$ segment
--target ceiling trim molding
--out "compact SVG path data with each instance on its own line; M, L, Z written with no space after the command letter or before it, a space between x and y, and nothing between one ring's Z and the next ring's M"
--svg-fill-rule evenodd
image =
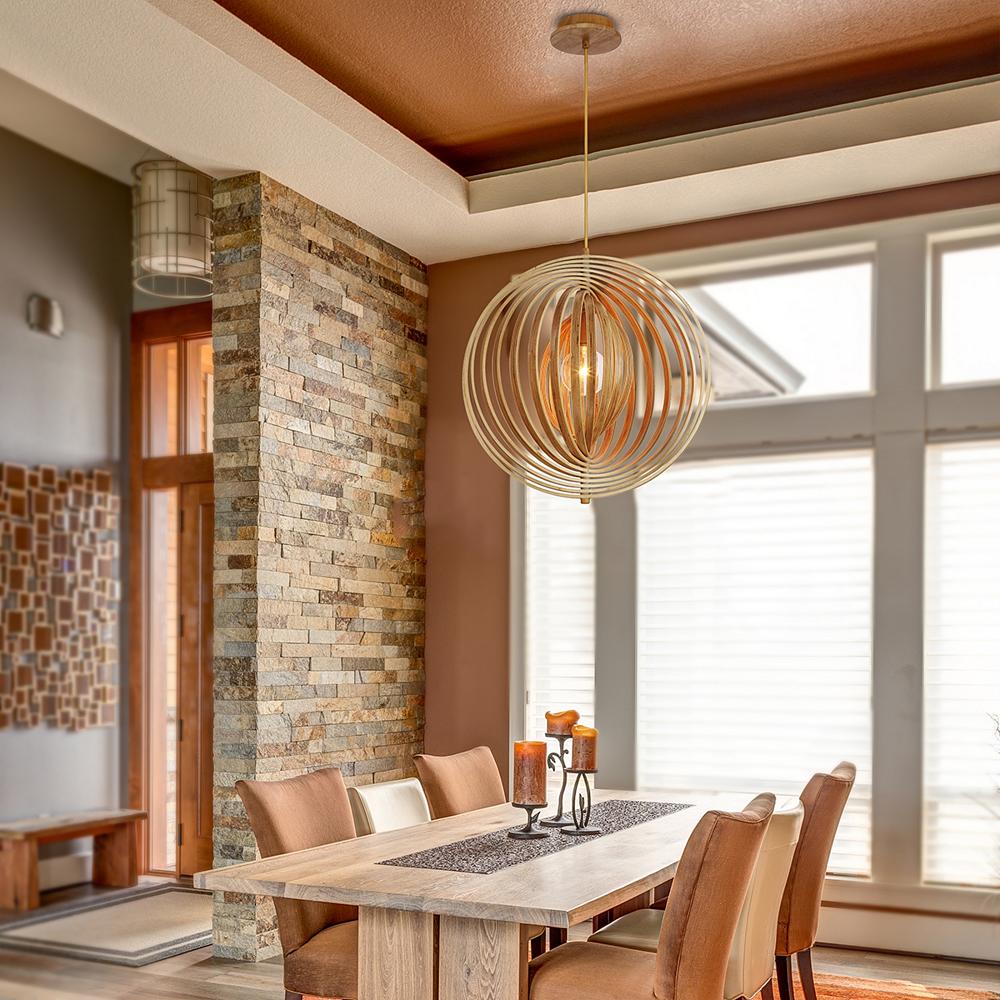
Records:
M579 165L569 162L468 181L218 5L197 0L74 0L74 4L40 4L27 0L10 0L0 6L0 68L125 134L218 177L249 171L261 171L428 263L574 241L580 234ZM603 154L594 161L591 219L595 237L985 174L1000 171L1000 103L992 90L971 87L772 122ZM992 98L995 110L984 114L980 102Z

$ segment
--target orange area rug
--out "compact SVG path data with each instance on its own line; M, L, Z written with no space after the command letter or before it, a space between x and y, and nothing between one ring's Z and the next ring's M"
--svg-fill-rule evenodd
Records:
M899 980L881 981L838 976L816 973L816 985L818 1000L1000 1000L1000 993L988 991L962 990L925 986L917 983ZM801 1000L804 996L800 984L796 978L796 1000ZM774 997L778 997L778 986L774 982Z

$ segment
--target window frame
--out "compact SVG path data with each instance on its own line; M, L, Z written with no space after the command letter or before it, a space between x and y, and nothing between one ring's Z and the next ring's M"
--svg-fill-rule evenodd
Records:
M876 393L876 284L877 244L873 241L828 247L821 253L804 253L779 255L741 266L737 260L728 265L709 266L703 269L689 268L670 272L665 278L683 295L686 287L707 282L721 282L774 276L862 264L870 264L872 272L870 303L869 387L837 393L823 393L767 398L712 402L712 409L727 409L764 408L787 405L796 402L871 398Z
M1000 891L923 883L924 527L925 456L927 443L983 437L1000 439L1000 382L939 386L930 377L935 350L935 259L962 240L994 240L1000 231L1000 204L781 237L656 254L637 260L673 283L689 282L693 275L744 274L760 265L816 261L818 265L874 247L871 393L722 404L711 408L683 460L871 447L875 457L873 704L872 872L870 878L831 876L827 881L823 914L832 913L841 943L896 948L925 916L933 926L925 951L971 955L969 937L985 943L997 926L983 920L984 912L1000 917ZM598 726L602 731L602 784L606 787L635 787L636 507L633 494L594 500L597 539L595 700ZM510 734L522 739L524 690L523 485L511 482L511 555ZM914 936L908 950L921 950Z
M928 351L928 373L927 388L941 390L959 390L1000 384L1000 377L962 382L942 382L943 327L943 287L942 258L947 252L1000 246L1000 226L978 229L972 234L957 232L933 234L929 237L929 257L928 264L930 269Z

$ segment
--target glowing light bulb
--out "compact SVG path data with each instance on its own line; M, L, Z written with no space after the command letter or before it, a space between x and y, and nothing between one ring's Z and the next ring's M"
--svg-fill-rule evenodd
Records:
M581 394L587 396L593 382L596 392L600 392L603 384L603 374L604 360L602 355L598 352L594 352L594 363L591 364L588 345L581 343L579 356L580 360L577 372L580 382ZM572 390L573 386L572 367L572 356L568 350L563 356L560 366L560 381L567 390Z

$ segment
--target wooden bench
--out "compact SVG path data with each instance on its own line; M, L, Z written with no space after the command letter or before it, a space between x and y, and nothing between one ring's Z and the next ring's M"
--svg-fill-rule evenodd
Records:
M143 810L117 809L36 818L0 823L0 908L27 910L39 907L38 844L90 836L94 837L93 870L92 882L96 885L115 887L129 887L137 884L137 824L148 815Z

